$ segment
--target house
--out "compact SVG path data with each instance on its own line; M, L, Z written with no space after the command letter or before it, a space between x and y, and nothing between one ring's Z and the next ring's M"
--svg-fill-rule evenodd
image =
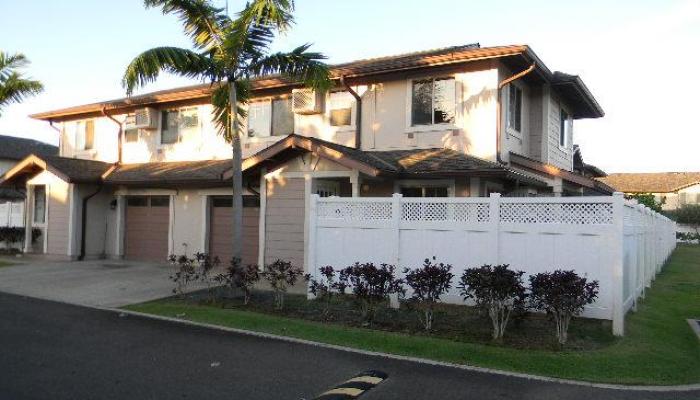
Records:
M480 48L477 44L357 61L330 67L335 86L329 93L315 93L277 75L254 80L242 146L244 154L244 263L262 263L282 258L304 266L308 199L313 192L322 196L429 196L433 197L486 196L495 191L509 196L611 194L611 187L574 171L574 120L604 116L601 107L579 77L549 70L527 45ZM230 147L217 133L211 120L211 84L203 84L35 114L33 118L61 125L60 157L29 156L4 174L2 185L27 189L31 224L45 231L44 242L25 250L69 257L124 257L128 259L162 261L169 255L205 251L227 260L231 253Z
M57 155L58 151L57 147L49 144L31 139L16 137L12 136L0 135L0 174L3 174L18 162L31 154L35 154L43 156L48 156ZM0 226L24 226L24 188L17 189L13 188L0 188Z
M614 173L607 176L598 178L602 182L614 188L618 191L628 194L641 194L646 193L653 194L658 202L663 202L662 210L674 210L686 204L700 204L700 172L661 172L659 173Z

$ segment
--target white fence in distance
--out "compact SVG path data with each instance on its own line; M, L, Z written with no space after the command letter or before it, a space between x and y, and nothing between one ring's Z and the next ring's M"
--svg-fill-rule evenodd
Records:
M584 311L584 317L613 320L613 332L618 335L624 334L624 316L644 293L675 247L675 222L634 202L626 201L620 192L612 196L597 197L503 198L498 194L480 198L404 198L400 195L382 198L311 197L309 208L307 262L309 273L317 276L319 267L330 265L337 269L359 262L385 263L395 265L398 271L421 266L426 258L436 257L437 261L451 264L456 278L466 269L487 264L510 264L513 269L525 271L526 275L558 269L572 269L589 279L599 281L600 289L597 301ZM451 303L464 303L457 290L455 277L453 287L444 300Z

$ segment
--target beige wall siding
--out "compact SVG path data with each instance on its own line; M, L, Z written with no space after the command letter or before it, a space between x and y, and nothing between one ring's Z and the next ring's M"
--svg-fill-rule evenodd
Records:
M267 184L265 252L265 263L273 262L277 259L290 260L295 266L302 267L304 260L304 229L305 207L305 180L301 178L272 178Z
M548 140L549 144L548 149L548 158L547 162L557 167L571 171L573 168L573 137L567 138L567 148L561 148L559 144L560 122L560 118L561 106L559 102L555 97L550 98L549 110L548 133Z
M49 188L48 205L48 218L47 233L48 237L47 248L47 254L63 255L67 255L69 239L69 216L70 212L69 199L69 184L57 179L52 182Z

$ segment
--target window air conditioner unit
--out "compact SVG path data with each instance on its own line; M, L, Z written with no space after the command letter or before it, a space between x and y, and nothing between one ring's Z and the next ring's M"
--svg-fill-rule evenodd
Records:
M292 94L292 104L293 112L297 114L319 114L324 112L325 93L318 92L311 89L303 88L305 89L293 89Z
M127 117L126 124L126 129L156 129L158 126L158 112L155 108L147 108L137 109L132 116Z

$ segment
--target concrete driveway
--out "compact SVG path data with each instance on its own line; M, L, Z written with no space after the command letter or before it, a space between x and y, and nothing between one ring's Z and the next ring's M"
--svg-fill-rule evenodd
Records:
M172 295L173 284L168 278L172 270L169 265L138 262L107 260L100 260L76 262L35 259L33 260L20 260L18 265L0 268L0 291L20 295L81 305L108 307L115 307L152 300Z

